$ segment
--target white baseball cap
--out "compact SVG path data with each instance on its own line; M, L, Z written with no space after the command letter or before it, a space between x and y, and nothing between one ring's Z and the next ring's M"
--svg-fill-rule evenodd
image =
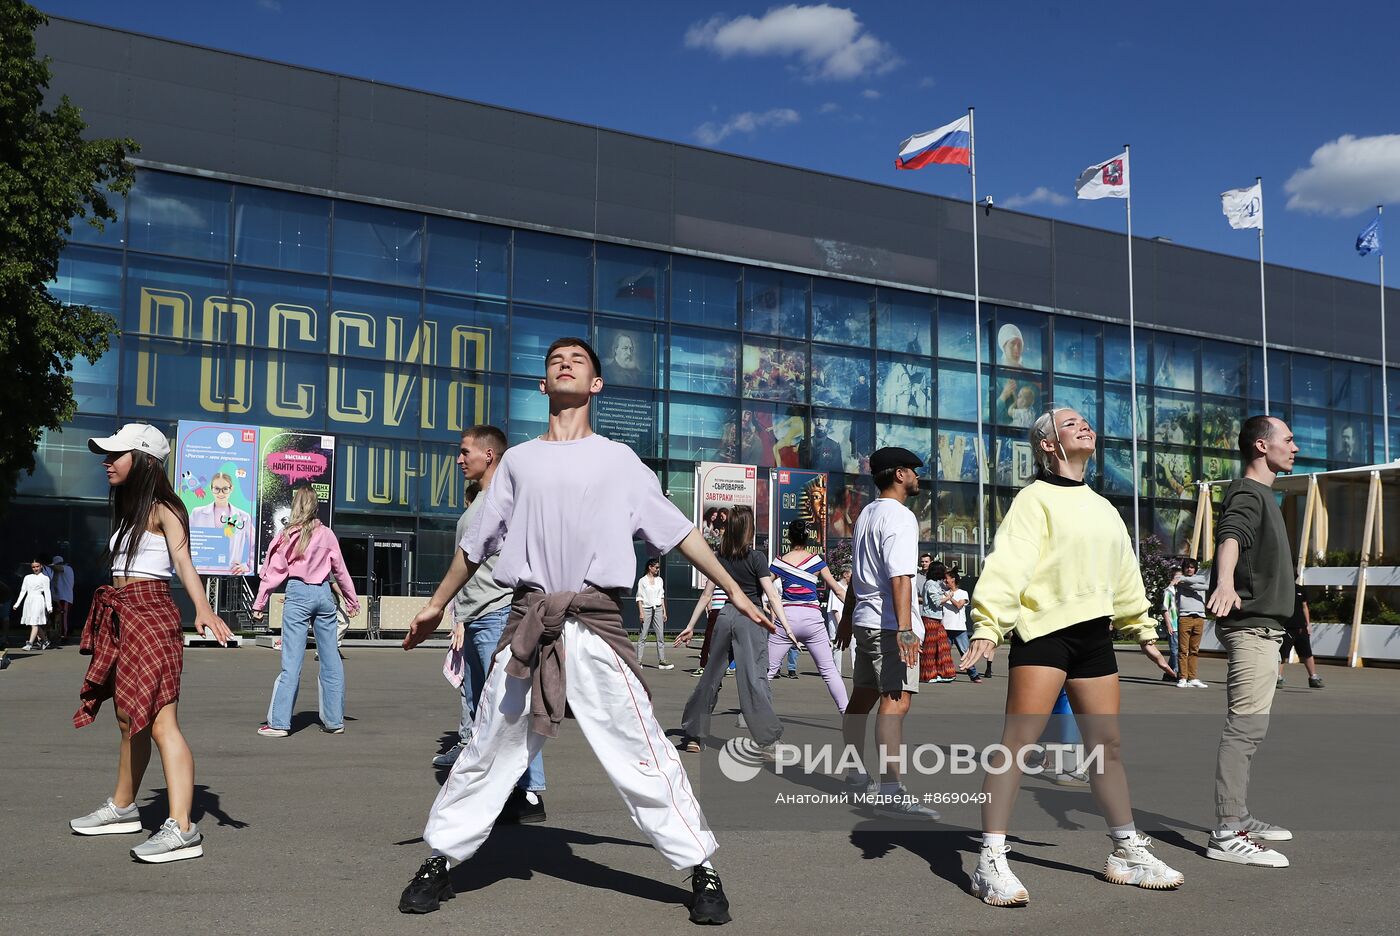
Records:
M169 455L170 449L167 439L163 432L148 424L140 423L127 423L116 434L103 438L89 438L88 443L91 452L98 454L118 454L130 451L142 451L162 461Z

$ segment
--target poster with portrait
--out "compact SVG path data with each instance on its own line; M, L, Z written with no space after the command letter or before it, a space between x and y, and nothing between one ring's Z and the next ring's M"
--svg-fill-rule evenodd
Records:
M176 489L188 512L190 524L190 548L194 569L202 575L252 575L255 558L253 554L258 497L256 470L259 432L258 427L180 420L177 428Z
M1042 337L1044 330L1044 317L1030 313L1017 313L999 309L997 314L998 328L996 335L995 359L998 366L1039 370L1043 367Z
M619 385L650 388L656 386L656 361L655 336L650 328L599 324L596 330L597 348L602 366L605 385Z
M730 510L740 504L756 510L758 505L758 468L754 465L711 462L702 462L696 467L695 488L695 522L708 544L716 549L728 521ZM693 584L697 589L704 586L699 572L692 572Z
M788 533L789 525L796 520L805 521L809 535L805 549L824 555L828 517L828 478L826 472L786 469L777 469L770 473L772 521L770 526L772 547L770 557L775 558L793 549Z
M316 493L320 504L318 516L327 527L331 524L334 486L335 450L335 436L287 429L263 427L260 432L257 461L259 496L257 562L260 569L272 541L290 520L293 486L307 482Z

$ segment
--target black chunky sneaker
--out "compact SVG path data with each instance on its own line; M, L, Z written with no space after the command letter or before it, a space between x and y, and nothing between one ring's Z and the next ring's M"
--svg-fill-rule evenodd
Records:
M693 868L691 877L692 889L692 898L689 905L691 922L702 925L720 925L730 922L729 903L723 891L719 877L714 869L703 865L698 865Z
M449 877L447 858L443 856L434 856L426 859L402 894L399 903L399 912L409 914L425 914L438 910L442 901L449 900L455 896Z
M516 786L512 791L497 820L501 824L531 824L545 822L547 817L542 797L537 793L527 793ZM529 802L532 795L535 802Z

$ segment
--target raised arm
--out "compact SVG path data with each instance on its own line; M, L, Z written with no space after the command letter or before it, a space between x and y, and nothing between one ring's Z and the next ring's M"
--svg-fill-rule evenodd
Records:
M696 623L708 605L713 595L715 586L712 581L707 580L696 603L686 627L676 636L673 645L680 646L688 643L693 636Z
M823 567L820 572L820 577L830 590L837 595L838 599L844 601L847 589L832 576L829 567Z

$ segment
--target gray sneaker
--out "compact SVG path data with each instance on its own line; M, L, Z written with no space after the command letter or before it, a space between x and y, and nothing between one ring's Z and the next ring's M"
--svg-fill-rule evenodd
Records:
M941 813L921 803L919 797L911 793L901 785L897 793L888 795L879 794L878 786L872 793L879 795L883 801L874 806L875 812L888 816L907 819L916 819L936 822L941 821Z
M1249 833L1250 839L1265 841L1291 841L1293 837L1291 831L1285 828L1262 821L1252 816L1244 816L1239 826Z
M435 767L445 768L452 767L461 754L467 746L466 742L459 741L449 750L434 757L431 764Z
M203 856L202 837L196 826L192 823L188 832L182 832L176 820L168 818L157 832L145 842L130 850L132 857L139 861L149 863L164 863Z
M87 815L70 821L70 827L75 833L83 835L99 835L133 833L142 831L138 807L134 803L126 808L117 808L109 797L103 806Z

